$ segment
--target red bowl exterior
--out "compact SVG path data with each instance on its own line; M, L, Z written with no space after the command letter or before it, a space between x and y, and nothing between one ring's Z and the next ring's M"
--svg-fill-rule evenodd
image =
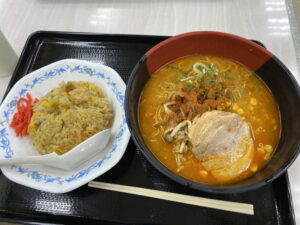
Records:
M162 66L176 59L184 56L198 54L215 55L229 58L242 64L251 70L255 71L273 56L273 54L261 46L251 41L235 35L219 32L206 31L202 32L195 32L187 33L172 37L163 41L152 48L146 53L147 59L147 65L148 71L151 75Z

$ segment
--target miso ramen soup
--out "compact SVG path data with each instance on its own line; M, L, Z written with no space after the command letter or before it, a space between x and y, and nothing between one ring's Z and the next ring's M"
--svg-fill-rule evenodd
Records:
M269 160L276 148L280 134L280 116L277 104L269 89L257 75L243 66L229 59L215 56L195 55L178 59L163 67L153 74L145 86L140 97L139 108L139 124L144 139L148 147L160 162L175 173L185 178L198 182L213 184L232 183L252 175L261 169Z

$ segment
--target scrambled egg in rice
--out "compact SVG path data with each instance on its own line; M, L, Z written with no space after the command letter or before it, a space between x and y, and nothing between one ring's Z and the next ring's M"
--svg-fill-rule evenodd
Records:
M91 136L109 127L112 116L113 115L112 108L107 99L98 87L91 83L79 81L80 82L61 82L58 88L53 89L44 96L33 106L34 112L28 128L28 132L33 144L41 154L46 154L54 152L62 154L68 151Z

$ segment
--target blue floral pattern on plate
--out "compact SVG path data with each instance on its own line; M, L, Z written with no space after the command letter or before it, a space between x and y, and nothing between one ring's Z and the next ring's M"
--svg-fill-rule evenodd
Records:
M103 73L98 72L94 69L90 67L83 65L79 65L73 66L65 65L65 66L55 69L46 72L41 76L36 77L29 82L24 84L20 90L17 95L11 98L10 102L5 105L5 109L2 116L0 114L0 148L4 153L5 158L13 158L13 152L10 145L10 141L8 137L7 128L9 125L9 117L15 112L16 106L18 99L26 95L35 85L43 83L45 80L53 78L61 75L67 72L75 72L89 75L91 77L96 77L102 79L109 86L116 97L118 102L123 110L124 106L124 94L118 90L117 85L109 76ZM124 133L128 128L127 127L125 116L123 111L122 116L122 120L119 126L118 133L114 138L112 146L106 156L99 161L78 172L73 174L70 176L65 178L59 177L53 177L49 175L33 170L19 166L11 165L11 169L16 171L21 174L24 175L37 182L48 183L55 183L62 184L67 182L69 183L73 181L77 180L87 175L92 171L97 168L101 167L106 160L110 159L112 154L116 151L118 145L121 140Z

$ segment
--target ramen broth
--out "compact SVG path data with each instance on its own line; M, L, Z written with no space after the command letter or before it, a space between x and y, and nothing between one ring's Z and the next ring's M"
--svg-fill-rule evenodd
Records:
M163 67L153 74L145 86L140 97L139 108L139 123L142 135L148 147L160 162L175 173L183 177L197 182L201 182L213 184L235 182L250 176L259 170L267 163L276 147L279 139L280 131L280 117L277 104L269 89L259 77L243 66L229 59L215 56L195 55L178 59ZM163 104L167 102L170 95L173 91L184 91L188 92L196 88L193 82L200 85L207 84L211 89L214 96L205 98L218 99L223 94L225 100L220 103L215 109L235 113L239 115L249 126L251 130L254 147L254 155L250 164L247 169L234 178L226 181L221 181L204 168L199 160L195 157L190 149L186 146L186 151L180 155L182 161L178 162L176 153L174 151L176 143L170 143L163 137L167 126L160 122L164 117L164 113L160 110ZM221 89L216 89L213 85L218 85L221 84ZM205 89L208 96L211 93L209 89ZM212 105L205 108L212 109ZM189 114L190 119L194 116ZM217 78L218 82L213 81Z

